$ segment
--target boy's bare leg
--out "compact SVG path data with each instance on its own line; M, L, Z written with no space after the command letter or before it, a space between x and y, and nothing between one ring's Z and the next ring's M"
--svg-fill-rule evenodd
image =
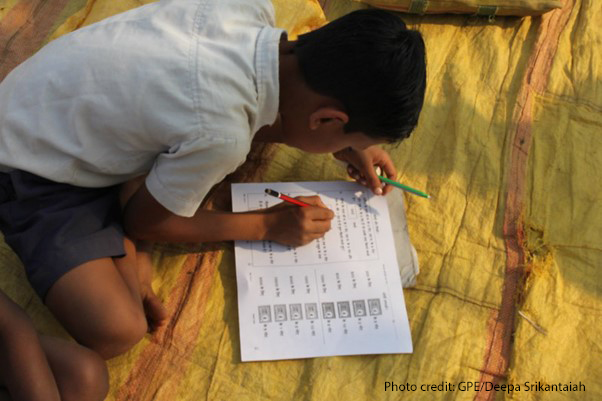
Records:
M167 315L165 309L151 287L151 267L150 257L147 252L137 253L136 248L131 240L125 239L126 256L122 258L107 258L92 260L73 269L60 278L51 288L46 298L46 304L68 331L79 343L96 351L106 360L127 351L142 339L149 326L157 327L164 321Z
M129 291L132 298L136 303L142 304L142 300L140 284L138 276L137 258L135 245L127 236L124 240L124 249L126 253L126 257L117 258L113 258L113 261L117 269Z
M126 352L143 337L149 326L159 326L165 319L167 314L159 299L152 290L151 283L152 268L147 246L138 253L133 242L126 237L124 245L127 256L120 258L107 258L92 260L73 269L60 278L51 288L46 297L46 304L73 337L80 343L98 352L103 358L108 359ZM144 177L140 177L123 185L120 197L122 207L144 181ZM148 314L149 325L145 314Z
M0 400L24 400L101 401L108 393L108 374L105 362L94 352L79 345L59 339L38 334L29 318L22 309L0 291L0 386L6 386L0 392Z
M147 331L147 323L138 286L134 252L118 260L122 268L118 268L112 258L96 259L85 263L69 271L52 286L47 295L45 302L48 307L71 335L81 344L99 353L103 358L108 359L123 353L140 341Z
M68 342L64 340L42 335L40 341L52 370L62 401L100 401L104 399L109 390L109 377L106 364L96 352L74 343Z
M23 310L2 292L0 292L0 385L5 386L15 400L60 400L58 388L42 347L39 341L39 337L30 320Z
M136 258L140 291L142 298L143 306L151 332L164 324L167 318L167 311L159 298L154 292L152 288L152 262L151 258L152 244L147 242L138 241L136 245Z

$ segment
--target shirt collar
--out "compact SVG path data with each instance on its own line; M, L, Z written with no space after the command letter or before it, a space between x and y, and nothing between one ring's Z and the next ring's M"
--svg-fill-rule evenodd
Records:
M279 106L279 43L284 30L268 26L264 26L258 35L255 56L256 82L257 88L258 110L257 116L253 130L253 134L263 126L273 124L277 117Z

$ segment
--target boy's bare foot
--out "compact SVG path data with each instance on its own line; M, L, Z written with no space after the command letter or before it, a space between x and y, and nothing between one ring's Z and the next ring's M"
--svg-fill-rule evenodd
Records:
M137 259L138 275L143 306L148 323L149 331L155 331L166 322L168 315L167 310L160 299L153 290L151 285L152 277L152 262L150 254L152 247L149 243L137 244Z

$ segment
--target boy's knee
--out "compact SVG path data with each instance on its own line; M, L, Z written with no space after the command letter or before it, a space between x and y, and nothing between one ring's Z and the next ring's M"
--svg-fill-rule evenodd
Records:
M96 338L91 341L90 344L85 344L100 354L105 359L109 359L122 354L128 351L140 341L148 331L148 326L146 318L141 308L139 312L128 314L117 314L113 315L111 321L105 323L101 329L96 334Z
M87 349L79 355L77 359L77 363L70 375L69 383L61 388L61 399L66 400L88 400L92 401L97 400L104 400L109 390L109 376L106 364L102 358L96 353Z

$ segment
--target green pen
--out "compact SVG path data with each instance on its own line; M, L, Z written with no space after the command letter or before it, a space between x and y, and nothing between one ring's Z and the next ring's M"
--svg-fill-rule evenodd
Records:
M407 186L398 182L382 176L381 175L377 175L380 180L386 183L394 186L414 194L428 199L430 196L426 194L425 193L415 189Z

